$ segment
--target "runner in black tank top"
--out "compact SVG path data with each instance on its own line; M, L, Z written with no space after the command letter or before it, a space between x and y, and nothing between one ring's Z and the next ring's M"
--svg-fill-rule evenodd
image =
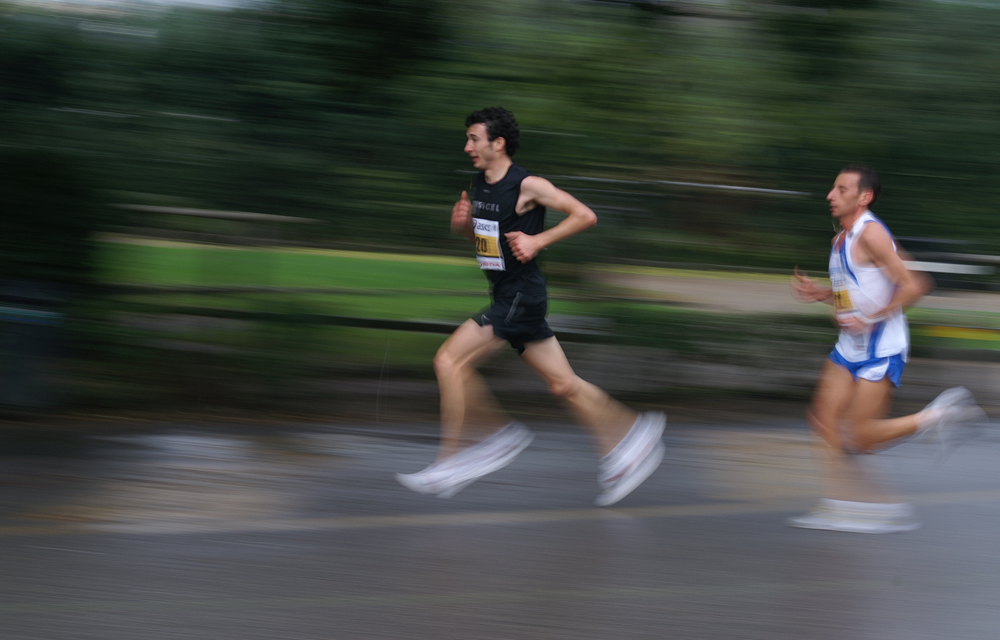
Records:
M519 353L523 353L527 343L551 338L554 334L545 319L547 312L547 296L545 279L538 267L536 257L523 263L515 257L507 235L516 231L533 237L544 231L545 207L538 205L520 215L516 211L523 181L530 175L524 168L512 163L503 178L492 184L487 181L485 172L478 173L473 183L476 198L472 201L472 217L474 240L478 262L489 280L493 304L479 314L476 320L481 326L491 325L496 336L509 342Z
M521 166L512 164L503 178L495 184L488 183L484 172L480 172L474 180L473 209L472 218L499 222L499 240L498 247L500 255L494 268L482 267L491 283L491 289L494 294L503 296L508 292L540 293L545 291L545 279L538 267L536 259L523 264L514 258L505 234L514 231L519 231L529 235L536 235L544 231L546 208L540 205L520 215L515 212L523 180L531 174ZM491 245L487 242L479 242L477 246L477 254L490 253Z
M467 143L465 149L480 172L473 182L474 202L465 191L452 210L451 229L474 243L477 260L490 281L493 304L474 321L466 321L444 343L433 360L441 394L442 437L438 460L420 472L396 475L402 485L421 493L450 497L475 480L510 463L534 438L525 426L505 415L475 367L508 341L526 362L545 378L552 392L563 399L593 434L601 457L598 478L602 491L595 502L602 507L613 504L631 492L657 468L665 452L660 438L666 421L662 413L635 413L574 373L545 319L547 304L545 282L535 258L547 246L591 227L598 219L591 209L541 177L533 176L510 160L518 147L519 132L512 114L501 108L491 108L472 114L467 120ZM544 228L546 207L566 213L567 217L549 230ZM468 432L474 426L486 431L478 437Z

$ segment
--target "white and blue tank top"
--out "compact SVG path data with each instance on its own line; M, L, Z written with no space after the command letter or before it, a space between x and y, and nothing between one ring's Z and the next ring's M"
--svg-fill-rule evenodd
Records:
M869 211L865 211L849 230L842 231L836 238L830 255L829 272L834 295L835 312L839 315L855 315L865 319L871 318L889 304L895 294L896 286L881 269L873 265L861 266L854 261L853 248L868 223L880 224L891 234L885 224ZM897 310L878 320L867 325L865 330L857 334L842 329L835 348L848 362L858 362L900 354L906 361L909 349L909 333L905 315Z

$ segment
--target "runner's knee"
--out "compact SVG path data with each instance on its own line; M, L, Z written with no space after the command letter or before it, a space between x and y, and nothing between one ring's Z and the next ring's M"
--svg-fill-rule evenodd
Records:
M847 453L864 454L873 453L878 450L880 444L878 440L871 437L872 420L858 420L851 425L851 431L853 434L853 440L852 445Z
M449 351L442 347L436 354L433 360L433 367L437 376L441 377L445 377L453 375L458 371L459 365L457 361Z
M823 420L821 420L813 410L806 411L806 420L811 429L818 435L825 436L827 428Z
M819 417L815 411L809 410L806 415L807 422L814 433L824 440L828 445L837 449L842 449L842 442L837 425L836 419L824 419Z

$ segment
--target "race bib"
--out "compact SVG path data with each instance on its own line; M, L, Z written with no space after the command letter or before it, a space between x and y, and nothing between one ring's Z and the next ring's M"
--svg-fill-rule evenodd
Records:
M473 222L477 260L481 269L499 271L505 271L505 265L499 242L499 221L473 218Z
M848 313L854 311L854 307L847 290L834 290L834 304L836 313Z
M839 314L854 312L855 308L850 297L845 276L839 269L831 271L830 275L834 298L834 302L835 312Z

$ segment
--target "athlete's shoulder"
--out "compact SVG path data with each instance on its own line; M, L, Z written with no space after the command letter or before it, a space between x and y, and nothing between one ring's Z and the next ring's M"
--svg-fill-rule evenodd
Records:
M538 195L549 192L555 189L554 185L548 180L540 176L532 174L528 174L521 181L521 192Z
M891 231L883 220L876 216L870 211L866 211L867 221L866 227L879 228L889 237L892 239L893 235Z
M882 221L877 219L868 220L858 235L858 243L876 263L881 263L887 256L896 254L896 246L895 241L891 233Z
M525 179L535 175L523 167L515 163L508 168L508 171L504 178L521 184Z
M869 213L859 234L859 239L866 242L877 241L893 240L893 236L887 225L882 220Z

